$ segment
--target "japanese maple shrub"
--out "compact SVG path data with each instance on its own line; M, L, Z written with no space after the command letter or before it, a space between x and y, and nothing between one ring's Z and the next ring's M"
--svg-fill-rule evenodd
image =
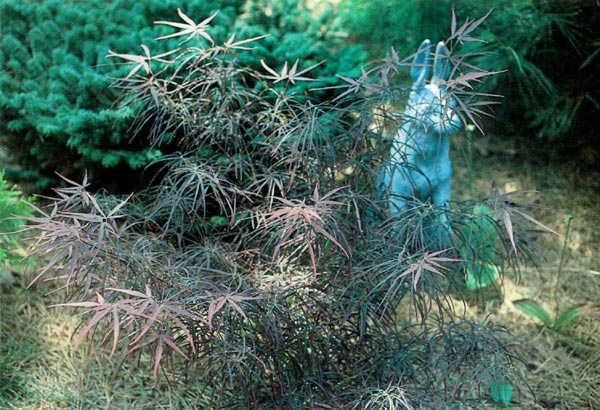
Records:
M62 305L84 310L86 315L76 341L92 336L107 344L112 355L131 357L150 351L154 376L169 383L194 382L206 387L202 402L210 407L263 408L375 408L383 400L400 408L474 405L485 402L490 386L509 386L518 377L505 330L459 318L447 303L447 295L463 286L466 263L456 249L431 250L421 245L425 217L441 212L436 206L414 202L414 212L386 215L379 221L369 217L382 204L374 197L376 164L389 155L388 132L397 121L398 108L390 108L390 101L405 101L409 90L397 82L396 73L411 65L412 55L403 60L392 50L388 58L364 69L358 78L340 77L345 85L325 91L338 94L335 100L319 104L301 84L314 82L313 72L328 62L306 63L295 58L277 66L260 59L260 71L242 63L265 39L262 34L247 38L232 35L219 42L208 30L218 13L197 18L178 9L178 21L157 21L158 25L177 29L160 35L159 41L178 41L177 48L155 52L144 44L141 55L111 50L107 56L128 66L112 86L121 92L120 109L135 106L140 114L133 124L139 140L149 142L149 149L172 152L152 162L145 171L154 177L148 188L126 197L90 192L87 179L80 183L64 178L66 187L56 189L48 208L37 208L30 227L40 232L32 252L47 261L35 280L54 279L64 287L66 299ZM469 40L484 18L458 25L454 18L446 44L453 69L446 85L463 121L477 121L488 99L470 90L473 81L490 75L467 64L470 54L458 54L458 45ZM489 223L498 229L494 255L511 262L522 232L507 197L495 196L487 203L511 229L501 229L501 223ZM468 249L469 230L482 216L458 205L446 214L458 242ZM493 263L493 255L486 249L485 264Z

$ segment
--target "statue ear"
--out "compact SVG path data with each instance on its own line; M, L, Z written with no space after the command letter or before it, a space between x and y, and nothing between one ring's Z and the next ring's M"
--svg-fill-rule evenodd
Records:
M442 82L446 81L449 77L451 69L450 65L449 56L449 52L443 41L440 41L436 47L435 56L433 66L433 70L432 83L440 84Z
M421 44L418 50L413 59L413 63L411 69L411 79L413 83L413 89L421 88L425 86L425 82L429 72L429 67L427 64L427 59L429 52L430 44L430 40L426 39Z

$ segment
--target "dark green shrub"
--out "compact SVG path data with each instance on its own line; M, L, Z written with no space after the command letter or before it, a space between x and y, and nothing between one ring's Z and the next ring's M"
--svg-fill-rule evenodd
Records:
M0 171L0 271L6 268L5 264L9 264L15 267L23 265L22 259L25 256L23 251L19 252L18 247L19 243L18 239L20 230L24 227L25 223L24 218L30 217L32 213L31 209L28 205L22 198L21 192L4 180L4 175Z
M0 41L0 143L10 151L14 165L6 168L7 178L27 183L34 190L47 187L55 178L55 171L70 178L81 178L85 169L96 187L110 186L118 190L130 190L139 180L139 173L133 173L161 155L161 151L145 145L143 140L132 141L131 123L140 110L136 103L122 108L113 106L117 94L108 87L112 79L126 75L126 68L105 58L110 49L133 54L140 52L139 44L146 43L156 55L176 47L179 39L158 42L153 39L169 31L163 26L152 25L154 21L165 20L179 4L175 1L153 0L132 3L128 1L68 1L18 2L2 0L0 4L0 26L2 30ZM337 47L331 42L325 47L327 18L319 20L312 18L302 1L270 2L243 2L231 0L212 2L195 0L186 3L184 11L191 16L208 16L220 9L210 28L211 36L223 43L232 31L240 38L269 34L257 50L246 55L246 63L255 68L260 69L259 54L268 64L279 65L285 60L299 59L308 63L331 59L322 72L325 85L337 80L333 73L348 74L357 69L363 56L358 48Z
M2 20L2 38L0 42L0 106L2 110L1 143L8 148L18 167L7 169L10 178L25 180L37 189L47 186L55 171L67 175L77 175L77 170L88 169L94 175L102 168L114 168L120 165L132 168L142 167L159 154L140 145L127 147L129 124L134 116L135 110L111 108L116 94L106 86L111 82L107 77L119 73L103 59L108 49L117 46L134 52L140 42L140 34L147 38L155 37L152 32L142 30L169 7L168 2L142 2L133 7L127 2L106 2L97 0L89 2L46 1L33 3L5 1L0 2L0 13Z
M120 107L137 106L142 114L134 125L140 139L148 137L153 149L179 150L154 161L148 168L154 179L148 188L127 198L89 192L87 179L80 183L65 179L66 187L56 189L49 208L39 209L29 228L41 231L32 252L47 261L38 276L65 284L66 306L87 310L77 341L89 336L109 344L111 352L127 359L149 350L156 378L173 383L187 381L207 387L205 396L197 399L211 408L372 408L381 404L380 397L393 397L397 406L407 401L427 408L481 406L492 385L513 386L517 393L521 384L502 330L456 318L447 301L448 294L464 287L463 261L454 249L435 251L419 245L427 216L441 211L426 204L415 204L415 211L392 218L377 226L369 217L378 205L373 196L374 170L389 149L385 127L397 121L397 111L388 109L391 97L405 99L409 86L394 86L396 74L411 64L395 55L366 68L358 79L344 78L336 100L321 104L298 92L297 84L311 81L318 66L311 61L273 65L263 60L260 71L245 66L245 48L262 42L263 38L216 40L206 26L180 12L175 31L164 34L184 41L177 51L144 67L134 55L114 51L110 56L128 64L113 85L123 91ZM500 223L496 223L499 245L493 251L502 262L513 263L524 230L518 216L529 222L523 203L516 210L510 197L495 195L488 202ZM472 55L458 55L457 45L464 39L458 30L452 32L449 43L457 70L447 89L463 102L461 116L477 120L478 95L468 92L473 80L492 73L464 70ZM470 216L457 207L450 219L456 227L467 226Z
M476 64L488 70L505 72L487 82L483 89L504 96L504 103L496 112L501 125L497 130L519 135L528 134L551 140L562 140L571 146L575 144L588 151L594 151L597 144L597 135L593 132L600 107L598 103L600 86L597 74L600 62L598 51L600 37L597 28L600 22L597 3L593 1L548 1L513 1L503 0L494 2L494 10L478 36L488 43L479 46L479 51L489 52L476 59ZM457 11L458 17L486 14L491 3L470 0L436 1L409 0L400 2L351 0L343 0L340 4L339 25L335 28L345 30L351 40L365 45L365 49L373 52L372 56L379 56L392 45L401 56L410 54L423 38L442 38L447 29L453 6Z

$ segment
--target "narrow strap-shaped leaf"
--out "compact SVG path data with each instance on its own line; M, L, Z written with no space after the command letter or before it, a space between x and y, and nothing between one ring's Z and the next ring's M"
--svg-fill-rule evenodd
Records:
M557 317L553 326L555 330L560 330L573 323L579 318L579 310L576 308L569 308L560 313Z
M536 302L530 299L521 299L519 300L513 301L513 304L523 313L528 316L536 318L542 322L545 326L552 327L553 323L553 320L549 313L540 305Z

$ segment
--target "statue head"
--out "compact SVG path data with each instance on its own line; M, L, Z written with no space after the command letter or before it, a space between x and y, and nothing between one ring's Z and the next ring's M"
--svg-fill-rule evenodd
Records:
M450 134L460 128L460 119L454 110L455 104L452 98L446 91L446 85L451 73L451 68L448 49L443 42L438 42L433 58L433 72L431 81L427 83L430 67L427 60L430 53L431 44L429 40L423 40L413 60L411 71L412 88L404 115L404 124L411 124L412 132L436 132L442 134Z

